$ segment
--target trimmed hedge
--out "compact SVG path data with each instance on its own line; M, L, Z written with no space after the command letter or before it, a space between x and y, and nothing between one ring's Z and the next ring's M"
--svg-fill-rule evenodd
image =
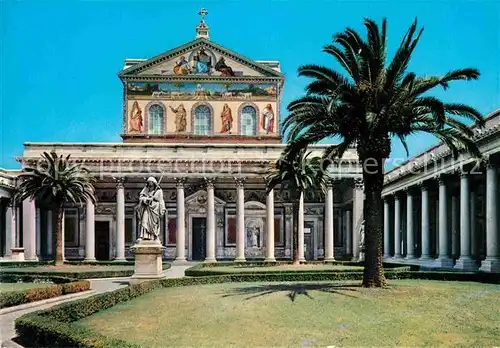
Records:
M251 274L268 274L279 275L285 273L305 274L314 273L362 273L363 271L359 263L352 262L352 265L360 266L360 270L348 269L323 269L319 270L309 269L286 269L280 270L260 271L250 270L246 268L260 267L264 269L270 266L266 264L259 264L251 263L249 267L247 264L240 264L231 262L216 266L213 264L198 264L186 270L184 275L193 277L210 276L233 274L242 274L246 275ZM391 265L393 268L387 268L385 272L393 272L412 271L412 266L397 265ZM228 272L224 270L224 267L229 267L229 266L241 268L238 272ZM339 265L350 266L344 262L343 264L339 263Z
M64 277L74 279L85 279L106 278L125 277L129 277L133 275L134 271L133 269L128 269L124 270L107 270L85 271L66 272L58 271L46 271L42 270L35 272L31 271L15 270L4 270L5 274L19 275L34 274L47 277Z
M63 265L70 265L77 266L82 265L111 266L134 266L134 259L128 259L124 261L87 261L83 260L65 260ZM55 264L53 260L47 260L45 261L3 261L1 264L2 268L11 268L34 267L51 265ZM164 268L165 270L165 265L171 265L167 262L163 262Z
M37 271L30 270L16 269L9 269L3 270L4 274L21 275L32 275L34 274L47 277L62 277L74 279L85 279L108 278L128 277L132 276L134 272L133 263L126 266L131 266L131 269L115 270L110 270L102 269L104 270L66 271L53 271L45 269L41 269ZM163 271L168 269L172 266L168 263L163 263ZM120 266L118 263L116 264L110 264L110 266Z
M90 282L86 280L74 280L63 277L41 277L34 275L23 275L19 276L11 274L0 274L0 282L6 283L21 282L50 282L54 284L45 287L0 293L0 309L55 297L63 295L85 291L90 289Z
M139 346L129 342L109 338L99 333L72 323L105 309L163 287L170 287L211 284L229 282L245 282L266 281L270 282L299 281L309 281L362 280L363 272L311 272L305 273L289 272L275 273L231 274L201 277L153 280L124 288L59 305L47 310L43 310L27 314L15 320L15 328L22 344L26 346L81 347L108 347L112 348L127 347L131 348ZM499 283L499 275L486 273L429 272L397 271L388 270L384 273L388 279L418 279L441 280L476 281L492 283Z
M0 265L1 265L2 268L16 268L29 267L33 267L49 265L53 264L53 261L2 261Z

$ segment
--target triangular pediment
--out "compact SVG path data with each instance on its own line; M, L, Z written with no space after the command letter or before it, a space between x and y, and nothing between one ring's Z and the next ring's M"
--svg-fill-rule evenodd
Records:
M208 196L206 191L204 190L198 190L198 191L186 197L185 202L186 205L197 205L202 206L206 205ZM227 203L221 199L217 197L214 197L215 206L216 205L224 205Z
M227 49L209 40L203 38L199 38L186 44L166 52L147 60L138 62L120 72L120 77L142 77L155 76L178 77L195 77L199 78L208 77L232 77L236 78L241 77L256 77L283 78L283 74L273 68L271 64L254 61L235 52Z

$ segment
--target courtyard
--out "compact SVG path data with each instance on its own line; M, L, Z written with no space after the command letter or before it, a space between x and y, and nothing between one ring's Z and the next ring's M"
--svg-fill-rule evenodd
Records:
M1 113L0 221L0 347L83 347L87 348L200 347L498 347L500 343L500 167L499 51L491 49L500 11L498 2L436 2L422 6L389 0L384 2L327 2L314 6L298 2L225 2L208 10L186 2L163 1L151 6L141 3L86 2L38 5L33 2L0 2L2 52ZM260 19L255 21L234 26L234 18Z
M467 282L452 282L409 280L391 281L388 289L367 289L359 287L359 282L232 283L160 289L80 320L76 324L114 338L131 342L143 347L181 346L211 347L274 346L286 347L320 346L492 346L498 343L500 329L497 324L500 320L500 286Z

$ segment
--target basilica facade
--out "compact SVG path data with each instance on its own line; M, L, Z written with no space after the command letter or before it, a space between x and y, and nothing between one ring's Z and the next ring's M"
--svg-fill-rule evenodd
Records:
M293 221L290 192L279 187L267 194L264 178L270 165L276 161L285 147L279 134L281 94L286 82L277 60L253 60L210 41L208 26L202 18L193 41L148 59L127 59L118 77L123 86L122 143L25 143L24 152L19 158L21 164L35 165L42 152L55 150L59 154L70 154L73 161L83 164L96 178L97 203L65 207L63 232L65 259L70 260L122 260L133 257L130 251L138 236L138 220L135 208L147 178L152 176L160 182L167 211L161 222L160 240L165 247L164 260L195 260L214 262L221 260L276 260L292 258L292 232L294 224L299 224L299 255L304 260L362 259L363 229L363 185L360 165L355 148L348 149L342 159L329 166L327 173L329 185L324 200L302 202L298 221ZM384 187L384 257L386 261L441 268L500 272L499 185L500 139L500 109L486 116L486 128L473 130L484 159L479 162L464 153L454 160L445 145L439 144L387 172ZM18 171L0 170L0 257L5 260L39 260L52 258L52 232L55 225L54 214L36 202L28 200L13 205L10 198L17 183ZM311 146L311 151L320 154L325 146Z
M348 150L337 171L332 176L325 201L303 201L300 221L293 221L290 192L278 188L266 195L265 176L270 165L277 160L284 148L280 135L280 101L285 79L278 61L249 59L210 40L208 27L203 18L196 29L195 40L148 59L127 59L118 77L123 86L123 126L121 143L27 143L19 162L29 165L36 163L42 152L55 150L59 154L70 154L73 161L83 164L96 178L97 204L88 203L84 206L66 206L64 221L65 259L106 260L122 260L133 256L130 250L138 235L138 220L135 208L147 178L153 176L160 182L167 209L161 225L160 239L166 248L164 258L170 260L202 260L213 262L217 260L287 259L293 256L291 234L293 224L299 223L301 238L301 257L305 260L359 257L359 233L362 220L362 187L355 149ZM3 171L2 227L2 252L5 258L22 258L17 248L23 251L25 260L49 259L52 254L52 232L55 225L54 214L36 202L27 200L13 207L7 199L16 184L16 172ZM312 150L321 153L324 146L315 146Z

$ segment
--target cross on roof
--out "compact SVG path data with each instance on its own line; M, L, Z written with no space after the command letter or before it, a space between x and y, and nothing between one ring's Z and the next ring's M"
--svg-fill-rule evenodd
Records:
M197 13L201 16L201 20L204 21L204 17L208 14L208 11L204 8L203 8Z

